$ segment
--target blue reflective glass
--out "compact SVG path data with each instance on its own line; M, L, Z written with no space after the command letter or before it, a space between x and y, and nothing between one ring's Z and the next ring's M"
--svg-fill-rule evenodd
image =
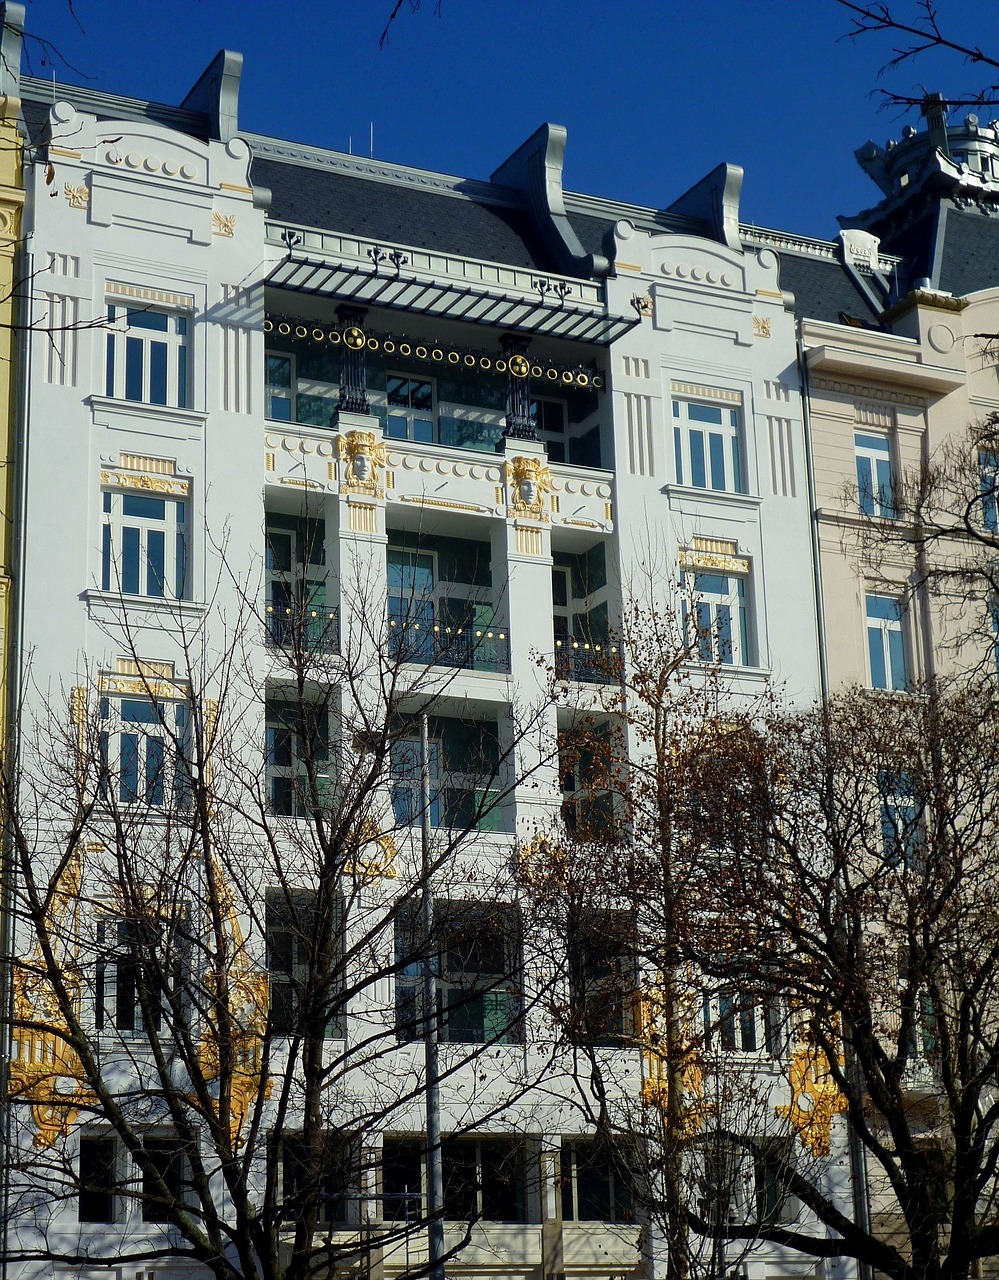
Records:
M675 479L678 484L684 484L682 457L682 431L678 428L674 428ZM676 411L677 407L674 403L674 408Z
M120 737L120 756L119 799L124 803L131 803L138 799L139 759L139 739L137 734L123 733Z
M154 703L146 699L122 699L119 705L122 722L128 724L160 724L161 717Z
M138 328L162 332L167 332L169 327L169 318L167 313L155 310L129 308L126 313L128 326L132 328Z
M184 534L178 530L176 537L176 571L175 594L178 599L183 599L185 595L187 566L186 561L186 539Z
M150 530L147 535L147 595L159 597L165 596L165 539L163 530Z
M719 604L716 609L716 624L718 648L718 657L721 662L731 664L734 660L732 641L731 610L729 604Z
M101 585L102 590L107 591L111 590L112 566L112 532L110 524L105 524L102 529L102 562Z
M140 531L133 527L127 527L122 530L122 553L120 569L121 580L120 585L121 591L128 594L140 594Z
M177 407L186 408L188 404L188 382L187 347L182 345L177 350L177 377L178 381L177 392Z
M164 774L165 754L165 745L161 738L146 738L146 747L145 795L146 803L157 806L164 804L165 780Z
M122 495L122 512L124 516L148 519L164 520L166 515L166 505L164 499L126 493Z
M724 437L717 433L709 433L709 441L711 484L711 489L723 492L726 488L724 447Z
M872 687L876 689L884 689L888 688L884 648L881 627L868 626L868 644Z
M693 487L706 488L706 477L704 439L704 434L700 431L691 430L689 434L691 462L691 475L690 482Z
M105 392L108 397L114 396L115 392L114 382L115 370L115 361L116 353L115 348L116 338L114 334L109 333L107 336L106 359L106 385Z
M139 402L143 400L143 364L144 344L141 339L133 338L126 338L125 343L126 351L125 374L125 398L129 400Z
M687 415L689 420L716 425L723 425L722 409L718 407L696 402L687 402Z
M149 403L163 405L167 404L167 344L152 341L149 345L150 380Z

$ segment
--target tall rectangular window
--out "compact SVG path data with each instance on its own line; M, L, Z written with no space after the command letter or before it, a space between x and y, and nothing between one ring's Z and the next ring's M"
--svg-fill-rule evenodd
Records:
M125 490L105 490L102 495L103 517L101 553L101 590L158 598L184 599L189 597L188 564L188 504L187 499L157 496Z
M444 1140L442 1144L442 1157L444 1192L444 1218L450 1221L471 1222L479 1220L513 1223L526 1222L526 1173L525 1148L522 1140L514 1138Z
M266 417L272 420L290 422L294 420L295 373L294 366L294 356L290 354L267 352L266 357Z
M745 487L741 433L741 411L729 405L674 398L672 405L674 424L674 454L676 483L719 492L744 493Z
M771 1057L781 1057L786 1039L779 1006L774 1000L756 993L728 990L705 997L703 1006L705 1042L728 1053L765 1054Z
M151 1135L144 1139L143 1146L158 1178L150 1171L143 1171L142 1190L142 1220L147 1223L167 1223L171 1221L170 1208L187 1200L191 1191L191 1161L189 1147L179 1137L166 1135ZM160 1182L164 1185L165 1191L160 1189Z
M106 352L106 394L110 397L151 404L184 408L189 406L188 341L190 318L187 314L150 307L139 308L112 303L107 308L108 326Z
M268 512L266 519L266 614L268 635L275 644L331 652L337 648L338 634L336 614L327 604L325 521Z
M115 1219L115 1194L117 1185L116 1144L113 1137L84 1136L80 1137L79 1150L78 1220L82 1223L113 1223Z
M985 529L992 534L999 533L999 457L991 450L980 450L979 456L981 518Z
M266 704L266 739L265 768L268 804L272 812L279 816L302 818L328 808L331 802L331 787L329 775L329 716L324 706L269 699Z
M746 579L742 576L708 572L688 572L683 575L684 598L680 604L686 642L693 648L693 657L702 662L732 665L751 665L753 660L747 603Z
M858 491L858 504L863 515L888 519L894 518L894 480L892 464L890 439L886 434L856 431L855 436L855 455Z
M126 919L103 913L96 926L97 954L94 999L96 1031L141 1031L147 1028L158 1029L166 1008L167 984L175 972L178 959L179 940L173 943L174 955L169 952L164 922L153 919ZM149 1010L149 1024L144 1020L143 1001Z
M563 463L568 461L567 407L565 401L549 399L532 399L530 407L530 416L534 421L538 437L545 444L549 461Z
M100 788L104 798L123 804L142 804L155 808L183 808L190 800L191 785L190 764L190 718L188 705L181 701L154 700L142 697L102 697L99 705L100 731Z
M921 808L913 776L903 770L880 770L878 778L883 851L887 862L892 866L916 869L920 866L922 845Z
M569 922L567 940L570 998L570 1027L582 1044L611 1045L622 1043L633 1032L633 1006L637 991L636 968L631 921L625 913L597 912Z
M876 689L902 691L908 687L908 674L903 629L903 603L898 597L869 593L865 598L865 605L871 687Z
M343 900L324 898L329 915L323 920L317 913L318 894L314 891L271 888L266 891L265 906L266 952L270 986L270 1014L272 1030L278 1035L291 1035L307 1029L303 1024L303 1017L323 1018L324 1037L333 1038L342 1034L340 999L343 987ZM307 996L312 1000L312 1009L302 1007Z

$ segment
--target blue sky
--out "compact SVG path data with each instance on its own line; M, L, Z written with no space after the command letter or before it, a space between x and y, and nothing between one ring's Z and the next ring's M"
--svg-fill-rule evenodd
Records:
M836 213L853 213L875 201L878 194L854 161L853 150L869 139L896 137L908 118L879 110L870 93L893 46L890 37L843 40L850 18L833 0L532 0L441 0L425 0L416 14L405 4L384 50L377 43L393 0L299 0L283 4L246 0L73 0L76 23L66 0L27 0L27 29L53 43L73 69L56 63L59 79L177 104L220 46L245 55L240 111L243 128L316 144L367 153L373 124L375 157L472 177L486 177L545 119L567 126L566 187L655 206L666 205L722 160L745 168L742 219L810 235L833 236ZM903 93L935 89L955 94L976 86L975 70L942 55L901 69L885 82ZM939 0L939 11L956 33L999 53L997 0ZM34 74L51 77L52 69L36 46L30 51ZM899 13L914 13L915 0L896 0Z

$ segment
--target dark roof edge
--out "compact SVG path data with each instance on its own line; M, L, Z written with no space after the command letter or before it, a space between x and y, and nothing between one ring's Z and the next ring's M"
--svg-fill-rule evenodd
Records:
M204 113L109 93L93 89L24 76L21 80L21 95L23 100L49 105L61 100L69 102L78 109L109 117L139 121L150 120L176 128L180 132L197 135L206 134L210 123L208 115Z

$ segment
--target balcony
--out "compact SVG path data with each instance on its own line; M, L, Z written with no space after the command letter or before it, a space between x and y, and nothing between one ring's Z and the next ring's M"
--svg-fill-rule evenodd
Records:
M392 618L389 622L389 649L391 657L400 661L481 672L508 673L510 669L509 640L506 629L453 626Z
M622 680L622 666L623 656L619 645L606 641L598 641L583 637L556 635L554 662L556 675L561 679L586 683L609 684L620 684Z
M271 604L265 607L265 615L268 645L297 652L336 653L339 649L339 619L336 611L305 606L280 606Z

